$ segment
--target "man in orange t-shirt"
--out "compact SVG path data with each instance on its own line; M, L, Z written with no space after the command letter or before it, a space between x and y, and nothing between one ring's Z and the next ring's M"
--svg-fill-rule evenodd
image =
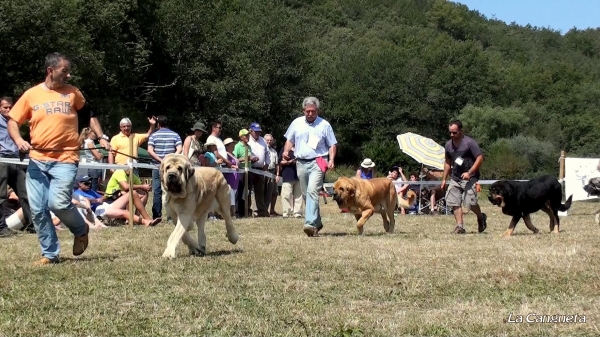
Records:
M111 149L107 137L103 132L99 122L80 91L75 87L66 83L70 77L71 64L68 58L58 52L47 55L45 60L46 76L45 81L27 90L14 105L9 115L7 126L10 135L21 152L30 152L26 180L26 186L29 198L32 218L40 243L43 258L35 263L41 265L59 262L60 245L50 215L50 210L65 224L74 235L73 254L80 255L86 250L88 243L88 228L84 220L71 202L74 184L79 162L79 149L78 136L79 120L86 123L88 119L90 126L97 135L101 135L100 144L107 149ZM30 132L31 144L24 140L19 133L19 128L26 120L30 120Z

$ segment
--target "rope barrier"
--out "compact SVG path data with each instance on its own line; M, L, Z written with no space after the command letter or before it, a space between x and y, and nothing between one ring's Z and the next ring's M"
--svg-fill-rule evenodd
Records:
M88 169L121 169L126 170L130 169L130 165L111 164L106 163L86 162L81 161L78 166L79 168ZM21 161L19 158L14 158L0 157L0 163L5 163L21 165L29 165L29 159L25 159ZM213 167L223 173L247 173L246 169L236 169L217 167ZM135 168L152 169L158 169L160 165L152 164L140 163L136 163L131 165L131 166ZM258 174L270 178L275 178L276 176L269 172L257 169L249 168L248 171L252 173Z
M81 148L63 149L55 149L39 148L33 147L30 149L40 152L79 152L83 150ZM122 155L138 161L140 160L139 158L119 151L111 149L110 152L113 152L117 154L121 154ZM28 152L19 151L19 158L20 160L24 160Z
M87 162L80 162L78 167L86 169L120 169L127 170L131 167L129 165L109 164L105 163ZM0 163L6 163L22 165L28 165L30 159L25 159L22 161L18 158L14 158L0 157ZM440 185L442 181L406 181L402 184L419 185ZM232 169L230 168L214 167L223 173L247 173L246 169ZM257 169L249 168L248 171L257 174L270 178L275 178L276 176L269 172ZM136 168L151 169L158 169L159 165L154 164L138 163L131 165ZM503 179L496 180L480 180L477 182L481 185L490 185L500 180L505 180ZM557 179L561 183L566 183L567 179ZM326 183L323 185L333 185L333 183ZM529 181L527 180L510 180L513 181Z

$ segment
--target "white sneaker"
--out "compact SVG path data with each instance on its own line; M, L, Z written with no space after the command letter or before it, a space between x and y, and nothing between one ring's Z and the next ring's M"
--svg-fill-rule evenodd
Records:
M287 218L290 216L286 213L283 213L282 216L283 218Z
M293 217L298 218L302 218L303 217L302 214L297 213L293 215L295 216Z

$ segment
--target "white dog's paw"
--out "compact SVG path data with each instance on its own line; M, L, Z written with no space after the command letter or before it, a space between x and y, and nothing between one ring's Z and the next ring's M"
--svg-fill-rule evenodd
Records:
M240 237L236 234L238 233L232 233L231 235L227 235L228 240L229 238L230 243L235 244L238 242L239 238Z
M189 249L190 255L195 256L205 256L206 254L206 248L204 247L195 247Z
M176 255L175 254L170 252L166 250L163 254L162 257L165 258L172 259L176 258Z

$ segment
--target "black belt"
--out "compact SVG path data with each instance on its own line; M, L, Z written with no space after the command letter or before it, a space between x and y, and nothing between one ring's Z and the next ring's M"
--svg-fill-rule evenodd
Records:
M307 159L297 158L296 159L297 161L301 161L305 162L312 161L316 160L317 157L313 158Z

